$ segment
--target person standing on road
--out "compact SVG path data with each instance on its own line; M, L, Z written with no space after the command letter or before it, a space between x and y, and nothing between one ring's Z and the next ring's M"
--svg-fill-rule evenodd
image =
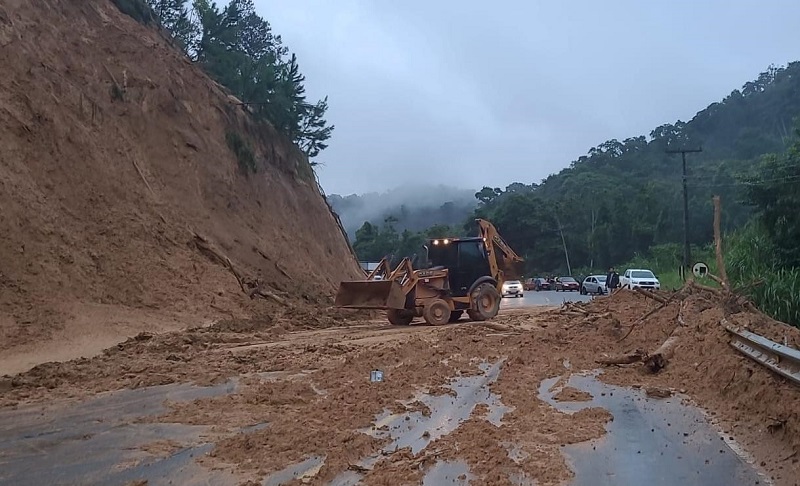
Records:
M615 271L614 267L610 267L606 280L606 286L609 292L613 292L619 285L619 274Z

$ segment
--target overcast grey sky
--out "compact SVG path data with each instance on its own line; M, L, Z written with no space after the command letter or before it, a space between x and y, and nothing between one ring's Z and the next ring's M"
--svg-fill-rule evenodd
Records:
M344 194L380 191L417 181L478 189L484 185L504 187L514 181L537 182L606 140L646 134L660 124L689 119L698 111L754 78L770 64L800 60L800 35L797 30L800 8L799 0L676 0L656 3L644 0L576 1L500 0L489 2L442 0L335 0L255 0L258 11L298 56L310 98L329 96L328 120L336 126L329 148L318 157L320 179L326 192Z

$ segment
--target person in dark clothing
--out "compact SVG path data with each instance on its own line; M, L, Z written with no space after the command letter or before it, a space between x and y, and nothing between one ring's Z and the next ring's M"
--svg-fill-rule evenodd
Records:
M606 280L606 286L609 292L613 292L619 285L619 274L615 271L614 267L611 267L607 275Z

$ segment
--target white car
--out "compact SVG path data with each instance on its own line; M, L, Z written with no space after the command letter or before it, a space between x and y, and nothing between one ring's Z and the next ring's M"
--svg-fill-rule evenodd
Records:
M645 269L627 269L620 278L620 286L623 288L635 289L633 288L651 289L660 290L660 282L651 270Z
M519 297L523 297L523 286L521 282L517 280L511 280L503 283L502 288L502 297L512 296Z
M579 292L583 295L592 294L597 294L602 295L607 291L606 284L607 277L604 275L590 275L584 279Z

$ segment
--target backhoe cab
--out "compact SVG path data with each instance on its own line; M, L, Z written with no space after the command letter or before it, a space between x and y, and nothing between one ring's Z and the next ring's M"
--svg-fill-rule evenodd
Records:
M501 238L492 224L486 220L478 219L479 237L430 239L427 243L427 268L413 270L410 259L405 258L392 270L387 257L363 280L342 282L336 297L335 305L343 308L386 309L389 322L398 325L408 325L416 317L423 317L428 324L439 325L456 321L466 312L471 319L480 321L493 318L499 311L502 283L509 277L513 278L517 276L515 265L523 261Z

